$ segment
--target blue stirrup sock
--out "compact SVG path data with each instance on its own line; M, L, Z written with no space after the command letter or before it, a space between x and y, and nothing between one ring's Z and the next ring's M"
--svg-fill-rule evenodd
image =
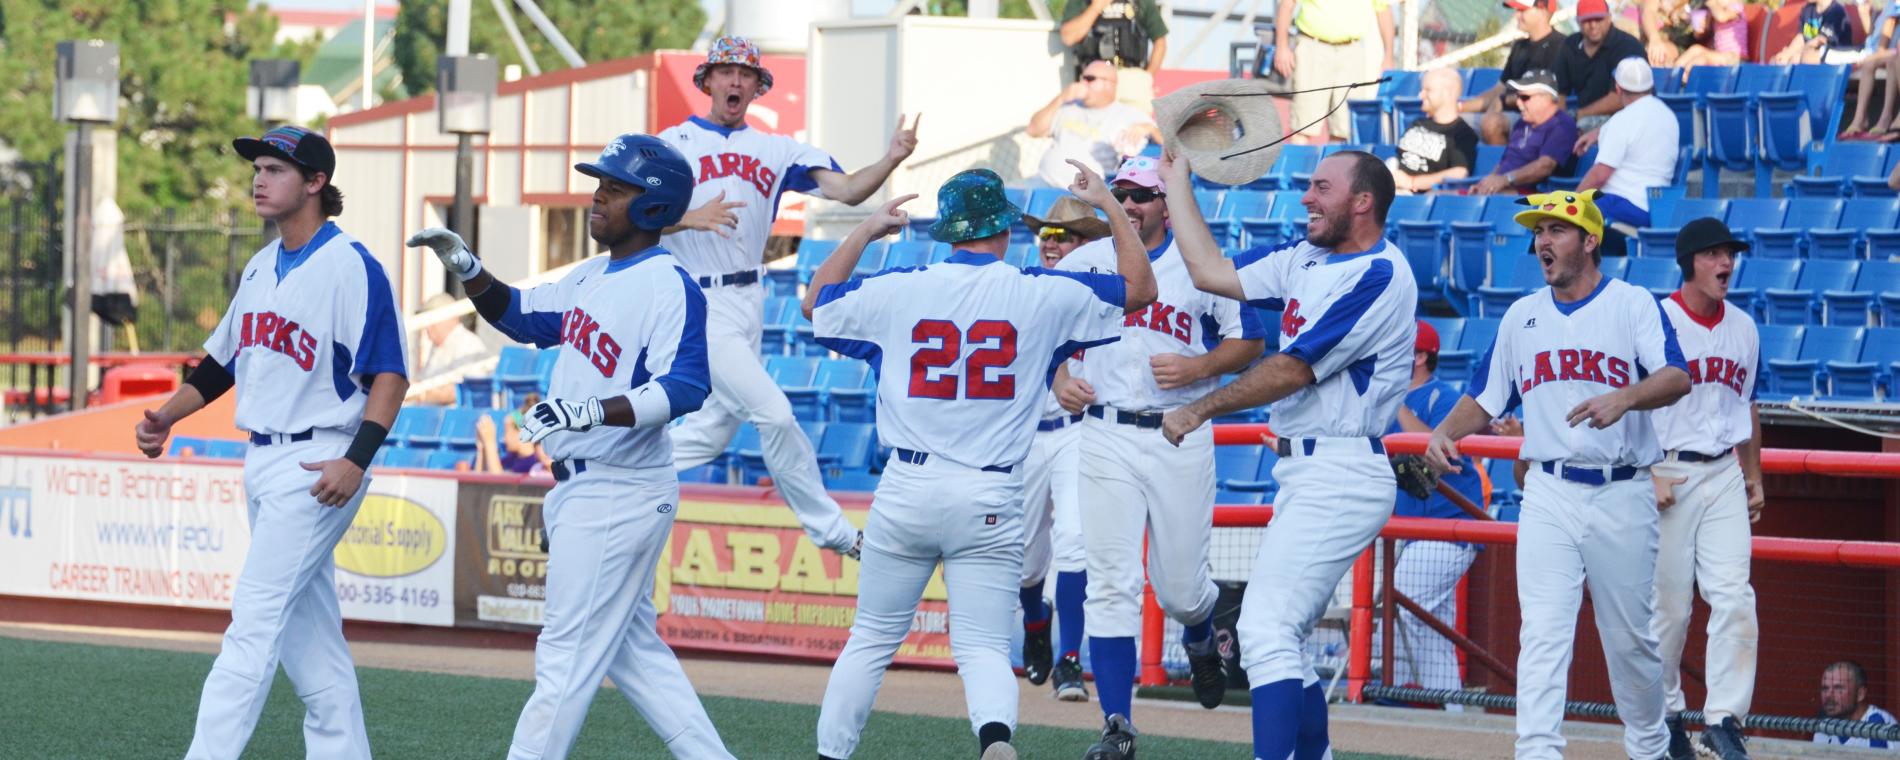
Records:
M1059 642L1056 652L1058 657L1070 654L1079 654L1085 629L1084 616L1084 604L1086 599L1087 571L1074 572L1058 572L1056 583L1056 612Z
M1088 638L1091 651L1091 661L1101 707L1104 715L1130 715L1137 663L1135 639L1131 637L1092 637Z
M1183 644L1197 644L1207 640L1211 637L1213 629L1213 616L1211 612L1206 619L1196 624L1184 626L1182 638Z
M1293 757L1302 725L1302 683L1300 679L1286 679L1254 687L1251 691L1254 752L1255 760L1286 760Z
M1327 702L1324 690L1316 683L1304 688L1300 714L1300 720L1294 756L1296 760L1318 760L1323 757L1329 746Z
M1020 587L1019 592L1019 600L1022 606L1024 623L1026 628L1035 623L1048 621L1050 614L1050 610L1043 598L1044 583L1039 581L1032 586Z

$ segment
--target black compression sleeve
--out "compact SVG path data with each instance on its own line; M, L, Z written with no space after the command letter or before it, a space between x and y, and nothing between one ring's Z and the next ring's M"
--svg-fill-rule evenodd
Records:
M366 419L360 424L358 432L343 457L356 464L363 470L367 470L376 453L388 435L388 429L380 423Z
M470 297L479 314L486 320L493 323L502 319L511 303L513 289L499 281L495 281L481 294Z
M234 378L226 368L212 357L207 354L197 365L184 381L198 389L207 404L222 395L234 385Z

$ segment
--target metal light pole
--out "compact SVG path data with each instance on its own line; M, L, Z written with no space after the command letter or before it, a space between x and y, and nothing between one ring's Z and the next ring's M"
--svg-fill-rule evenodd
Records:
M296 120L296 92L300 79L300 63L294 60L282 59L260 59L251 61L247 91L247 111L267 130L284 123ZM275 221L264 219L262 228L263 240L266 244L280 235Z
M472 140L474 136L490 134L492 123L492 104L498 83L498 64L486 54L473 56L445 56L438 59L437 86L439 128L443 133L457 135L455 190L449 226L466 240L475 239L472 196L473 168ZM459 297L463 294L458 279L445 273L445 290Z
M92 128L94 124L110 124L116 120L119 95L119 57L117 45L99 40L63 41L57 44L55 118L76 125L77 135L71 170L74 184L72 249L67 252L68 270L71 277L68 338L69 358L68 384L70 409L84 409L90 385L92 242L93 171Z

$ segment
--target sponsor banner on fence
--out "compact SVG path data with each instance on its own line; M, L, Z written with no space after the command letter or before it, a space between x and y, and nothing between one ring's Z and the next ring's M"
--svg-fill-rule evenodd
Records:
M830 659L842 649L855 616L859 564L813 545L787 506L745 495L723 500L711 489L694 489L684 494L656 576L654 599L662 639L678 647ZM456 587L459 625L531 629L542 621L547 555L543 547L542 490L531 486L493 486L464 483L461 488L461 571ZM898 660L910 664L951 665L946 594L940 571L930 581Z
M10 453L0 456L0 595L38 596L229 610L251 539L241 466L50 456ZM455 480L376 476L364 506L337 551L337 592L345 618L452 626L451 594L454 563Z

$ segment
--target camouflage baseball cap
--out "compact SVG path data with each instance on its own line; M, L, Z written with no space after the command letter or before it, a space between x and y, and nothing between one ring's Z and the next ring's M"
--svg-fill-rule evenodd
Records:
M938 194L938 220L931 228L931 236L938 241L951 244L990 237L1006 230L1021 217L1022 211L1005 196L1003 182L999 175L989 169L971 169L954 175L940 187Z

